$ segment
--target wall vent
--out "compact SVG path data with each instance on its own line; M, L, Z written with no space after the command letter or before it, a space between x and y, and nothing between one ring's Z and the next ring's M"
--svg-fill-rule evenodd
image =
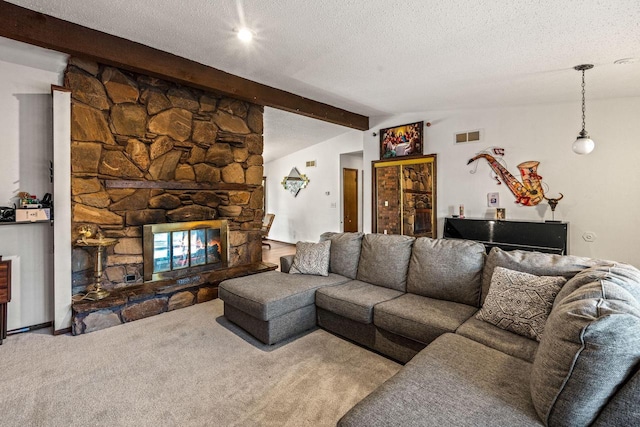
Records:
M478 142L482 139L481 138L482 130L470 130L472 131L467 131L455 134L455 143Z
M306 167L316 167L316 161L314 160L312 161L306 161Z

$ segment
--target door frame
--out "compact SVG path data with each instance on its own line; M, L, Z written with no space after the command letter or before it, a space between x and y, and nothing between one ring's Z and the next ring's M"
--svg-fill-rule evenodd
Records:
M356 223L356 231L360 230L362 225L361 222L361 211L359 206L360 192L360 187L361 183L359 178L360 170L358 169L347 167L342 167L342 216L341 220L342 224L342 231L345 232L345 220L346 206L345 199L346 195L345 186L345 175L346 171L351 171L355 172L355 209L356 213L355 217Z

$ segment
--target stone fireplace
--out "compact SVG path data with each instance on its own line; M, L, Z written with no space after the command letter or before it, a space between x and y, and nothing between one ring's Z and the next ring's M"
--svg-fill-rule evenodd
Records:
M119 239L119 243L106 249L103 287L110 291L132 289L145 283L143 229L144 225L198 221L223 220L228 227L226 268L233 269L261 262L261 225L263 214L263 107L201 90L71 57L65 76L65 84L72 92L71 154L72 198L72 242L78 239L77 230L84 225L96 227L105 236ZM84 292L93 281L93 254L89 248L73 247L73 294ZM172 305L170 295L160 303L153 303L162 311L213 298L217 295L216 289L202 291L210 278L193 280L202 286ZM83 333L106 321L104 317L88 325L77 312L73 332ZM129 321L119 310L104 308L104 313L113 323Z

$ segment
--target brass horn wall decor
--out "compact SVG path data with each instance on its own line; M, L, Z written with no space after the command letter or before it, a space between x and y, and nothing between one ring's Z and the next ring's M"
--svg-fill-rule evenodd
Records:
M521 174L522 182L518 181L513 175L492 156L485 153L481 153L470 159L467 164L469 164L481 158L486 159L494 172L509 188L516 198L516 203L526 206L534 206L540 203L544 197L544 192L541 183L542 177L536 173L539 165L539 161L529 161L521 163L517 166Z

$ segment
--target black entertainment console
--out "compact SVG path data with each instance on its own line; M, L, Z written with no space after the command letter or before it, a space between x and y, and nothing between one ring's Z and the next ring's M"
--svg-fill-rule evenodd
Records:
M444 229L444 238L453 238L474 240L484 244L487 248L487 252L493 247L498 247L504 250L526 250L565 255L568 254L568 223L562 222L546 222L522 221L456 218L445 218Z

